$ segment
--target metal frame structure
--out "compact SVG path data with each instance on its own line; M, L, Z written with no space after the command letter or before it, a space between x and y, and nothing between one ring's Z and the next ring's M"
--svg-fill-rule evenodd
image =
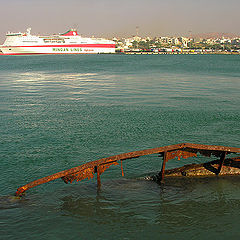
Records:
M161 171L159 174L160 178L159 179L163 184L165 175L166 163L170 160L176 158L180 159L181 158L185 159L191 157L196 157L198 152L199 154L210 157L212 156L221 157L216 175L219 175L224 164L227 154L235 153L236 154L240 154L240 148L220 146L211 145L207 145L188 143L181 143L179 144L166 146L162 147L143 150L125 153L89 162L76 167L53 174L34 181L27 184L17 189L16 196L20 196L26 191L31 188L35 187L41 184L49 182L54 180L60 178L66 183L71 183L75 180L80 181L87 178L89 179L93 178L95 173L97 174L97 179L98 189L101 185L100 175L107 169L112 165L118 165L121 160L121 167L122 175L124 175L123 170L122 161L135 158L142 156L153 154L159 154L163 157L163 161ZM240 157L238 157L233 159L236 161L240 161Z

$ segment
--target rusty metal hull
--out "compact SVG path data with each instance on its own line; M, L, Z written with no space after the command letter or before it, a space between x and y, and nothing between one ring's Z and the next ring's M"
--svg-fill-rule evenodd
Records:
M187 176L213 175L223 175L226 171L229 174L240 174L236 164L233 166L228 166L229 162L235 163L239 161L239 158L231 159L226 159L226 156L232 153L236 154L240 154L240 148L211 145L207 145L188 143L181 143L179 144L171 145L162 147L143 150L120 154L86 163L79 166L47 176L29 183L17 189L16 196L19 196L29 189L48 182L61 178L66 183L71 183L75 180L80 181L87 178L91 179L96 173L97 177L98 188L101 186L100 175L112 165L117 165L121 162L121 167L122 175L124 175L123 170L122 161L139 158L139 157L152 154L159 154L163 159L162 169L157 176L159 182L163 183L165 177L176 177L183 176L184 171ZM208 169L205 164L195 165L188 165L178 169L168 170L165 171L166 165L169 160L176 158L181 159L181 158L185 159L191 157L197 157L197 154L203 155L209 157L213 156L221 158ZM215 169L215 172L210 171L209 169Z
M224 176L235 176L239 175L240 177L240 158L234 158L230 159L225 160L220 173L219 170L220 160L216 160L205 163L197 164L191 164L185 165L182 167L171 169L165 171L165 177L166 179L171 178L192 178L205 177ZM161 182L161 171L160 173L151 177L151 180L158 181L156 182Z

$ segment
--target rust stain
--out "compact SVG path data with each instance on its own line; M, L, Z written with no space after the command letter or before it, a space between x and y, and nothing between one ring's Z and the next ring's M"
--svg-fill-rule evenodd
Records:
M70 182L71 184L74 180L79 181L83 180L87 178L90 179L94 177L94 169L92 168L86 168L88 169L84 169L83 171L68 175L62 177L62 180L66 183Z
M36 180L25 185L17 189L16 196L19 196L29 189L37 186L41 184L49 182L61 178L66 183L71 183L75 180L80 181L87 178L89 179L93 178L95 173L97 173L97 179L99 188L100 186L100 175L107 169L112 165L119 165L118 161L121 161L121 166L122 176L124 176L123 170L122 161L130 159L135 159L141 156L153 154L158 154L163 157L164 161L163 162L162 170L159 174L163 180L165 173L165 166L168 161L177 157L179 161L181 158L185 159L191 157L196 157L198 153L205 156L209 157L213 156L220 157L224 154L224 158L218 163L218 171L226 171L225 162L225 156L231 153L240 154L240 148L230 147L211 145L207 145L188 143L181 143L179 144L171 145L162 147L143 150L120 154L86 163L76 167L56 173L46 177ZM233 161L239 161L239 157L231 160Z
M179 161L181 157L184 159L186 159L190 157L197 157L197 153L185 150L186 151L182 150L179 150L175 151L169 151L168 157L168 161L177 157Z
M101 174L112 165L117 165L120 163L116 162L113 162L109 163L102 165L99 166L100 172Z

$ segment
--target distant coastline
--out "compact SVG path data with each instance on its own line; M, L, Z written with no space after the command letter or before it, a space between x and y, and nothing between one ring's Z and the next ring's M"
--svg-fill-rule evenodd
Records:
M165 37L167 36L150 38L150 37L143 38L139 36L134 36L130 38L124 38L120 39L114 38L113 40L116 44L116 51L123 52L129 54L240 54L240 37L234 36L225 36L221 35L214 37L215 35L211 34L205 38L198 36L182 37Z
M212 52L207 52L193 51L175 52L160 52L146 51L138 52L130 51L126 51L128 52L123 52L118 54L135 55L240 55L240 52L228 52L224 51Z

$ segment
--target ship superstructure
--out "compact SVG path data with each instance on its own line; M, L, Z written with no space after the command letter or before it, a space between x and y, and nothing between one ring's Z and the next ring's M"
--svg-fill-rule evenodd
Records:
M0 46L0 50L7 55L13 55L36 54L69 54L92 53L115 53L115 42L113 41L101 38L87 38L79 36L75 29L72 29L62 34L58 34L46 36L41 36L31 35L31 28L28 28L26 33L14 33L8 32L6 35L6 39L3 45Z

